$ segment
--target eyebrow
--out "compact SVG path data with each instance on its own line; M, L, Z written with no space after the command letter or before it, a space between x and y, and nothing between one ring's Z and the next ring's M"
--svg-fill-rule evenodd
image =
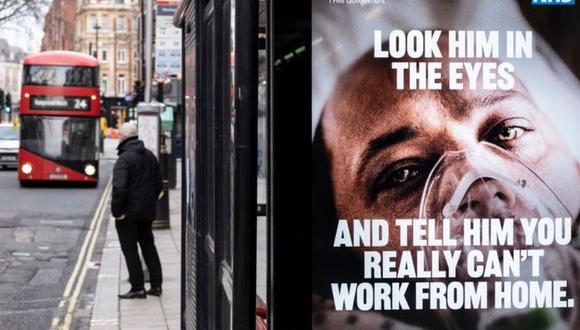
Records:
M490 106L497 103L501 102L509 98L513 97L517 95L520 96L524 96L517 91L513 90L506 90L504 91L496 91L490 94L477 98L471 102L472 107L479 106Z
M371 159L377 155L380 151L413 138L419 134L419 130L417 128L410 126L403 126L391 132L388 132L370 141L362 154L360 164L357 172L357 176L360 176L364 171Z
M480 107L488 107L505 100L516 96L520 96L528 100L528 97L518 91L511 89L513 90L500 90L468 100L463 99L459 92L453 91L442 91L435 94L444 107L447 107L454 116L461 118L468 116L469 112L475 108Z

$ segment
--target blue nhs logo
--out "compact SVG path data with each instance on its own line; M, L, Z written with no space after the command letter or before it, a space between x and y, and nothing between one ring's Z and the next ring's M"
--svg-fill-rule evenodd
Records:
M531 4L534 5L573 5L575 4L575 0L531 0Z

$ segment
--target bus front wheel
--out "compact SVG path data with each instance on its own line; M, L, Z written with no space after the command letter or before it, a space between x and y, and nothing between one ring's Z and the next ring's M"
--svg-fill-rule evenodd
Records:
M32 186L32 182L24 180L19 180L19 183L21 187L30 187Z
M96 182L89 182L85 184L86 186L87 187L92 188L96 188L98 185L98 181Z

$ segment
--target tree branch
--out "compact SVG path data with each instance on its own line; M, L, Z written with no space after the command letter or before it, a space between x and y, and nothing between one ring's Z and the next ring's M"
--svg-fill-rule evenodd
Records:
M0 26L4 24L9 22L14 21L19 18L27 16L31 16L37 19L41 18L43 10L48 3L48 0L0 0Z

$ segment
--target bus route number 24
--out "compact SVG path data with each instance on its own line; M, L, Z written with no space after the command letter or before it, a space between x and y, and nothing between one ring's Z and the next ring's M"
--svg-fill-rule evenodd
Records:
M75 98L74 101L74 109L87 109L88 104L86 99Z

